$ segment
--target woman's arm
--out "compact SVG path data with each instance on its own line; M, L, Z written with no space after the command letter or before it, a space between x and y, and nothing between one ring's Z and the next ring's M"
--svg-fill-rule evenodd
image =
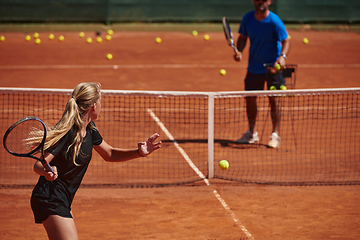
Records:
M144 142L142 142L138 143L138 148L131 149L127 149L115 148L111 146L103 140L101 144L99 145L94 145L94 148L100 155L105 161L114 162L122 162L141 157L144 157L150 154L154 151L161 147L161 142L158 142L154 143L154 142L159 136L160 135L156 133Z
M55 181L53 180L57 179L58 175L56 166L50 166L53 168L54 172L55 173L49 172L44 168L44 167L40 161L36 161L33 168L34 172L41 176L45 176L45 178L49 181ZM45 157L44 155L45 160L49 163L54 157L53 155L49 153L45 153Z

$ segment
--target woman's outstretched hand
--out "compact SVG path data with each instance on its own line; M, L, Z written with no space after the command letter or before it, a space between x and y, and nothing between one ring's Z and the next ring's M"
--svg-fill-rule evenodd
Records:
M150 154L154 151L161 147L161 141L157 142L154 141L159 137L159 134L157 133L155 133L145 141L143 142L139 142L138 145L138 151L140 155L144 157Z

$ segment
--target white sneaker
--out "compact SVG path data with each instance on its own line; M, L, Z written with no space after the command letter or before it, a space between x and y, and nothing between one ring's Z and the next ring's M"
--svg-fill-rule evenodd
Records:
M268 145L269 147L276 148L280 147L281 143L281 139L278 135L278 134L274 132L270 137L270 141Z
M249 144L254 143L259 141L258 133L257 132L253 133L249 132L251 131L249 129L241 138L236 141L237 142L243 144Z

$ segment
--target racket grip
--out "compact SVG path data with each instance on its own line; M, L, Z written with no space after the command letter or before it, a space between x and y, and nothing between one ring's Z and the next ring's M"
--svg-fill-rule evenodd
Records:
M54 171L51 167L48 162L44 163L43 164L44 168L49 172L55 173L54 172Z

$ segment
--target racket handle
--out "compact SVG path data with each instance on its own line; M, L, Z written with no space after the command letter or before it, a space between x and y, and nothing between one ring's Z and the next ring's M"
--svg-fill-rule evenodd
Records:
M43 164L44 168L49 172L55 173L54 172L54 171L51 167L48 162L44 163Z

